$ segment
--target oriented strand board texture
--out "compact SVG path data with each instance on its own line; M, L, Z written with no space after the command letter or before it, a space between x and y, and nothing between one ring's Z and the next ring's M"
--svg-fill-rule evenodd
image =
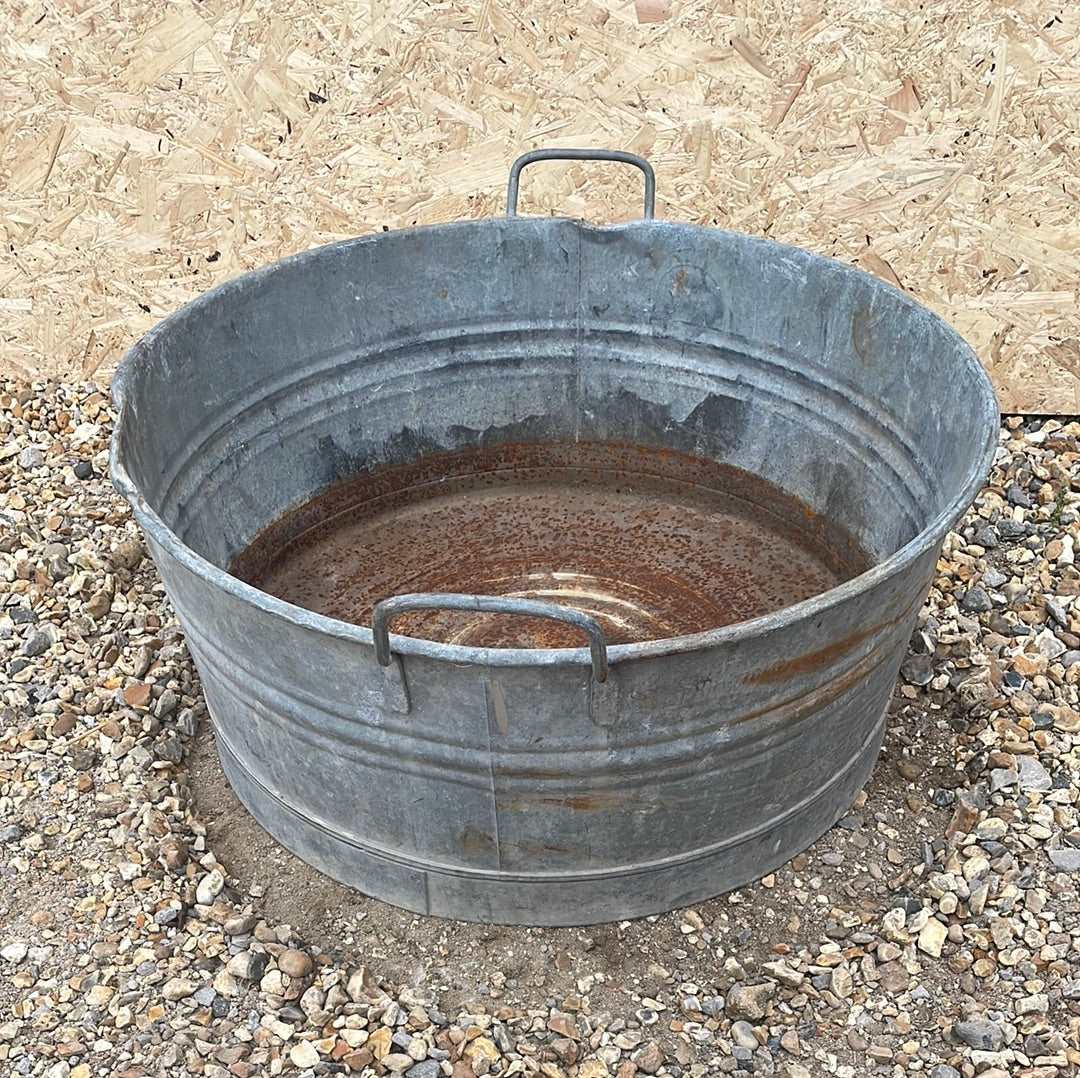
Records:
M501 213L507 164L519 151L544 145L597 145L643 152L658 169L659 215L761 233L856 263L904 287L950 320L972 343L992 372L1006 410L1079 412L1080 328L1076 294L1080 263L1080 4L993 0L758 0L438 3L430 0L233 0L0 0L0 364L28 375L107 372L137 335L183 302L229 276L311 246L369 231ZM525 174L523 210L609 220L632 216L640 198L640 177L618 166L544 165Z

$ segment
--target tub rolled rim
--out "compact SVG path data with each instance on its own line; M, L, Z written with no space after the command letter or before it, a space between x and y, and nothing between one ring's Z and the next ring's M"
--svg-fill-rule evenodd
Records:
M992 381L968 342L940 316L888 282L837 259L763 237L693 223L653 219L598 226L573 218L542 218L543 223L573 223L585 229L607 232L642 228L692 230L733 236L784 255L824 263L845 274L873 281L875 286L893 293L896 301L935 321L956 346L957 358L966 363L981 391L972 403L984 412L985 440L958 495L908 542L869 569L817 595L758 617L691 634L627 644L608 644L606 653L611 664L710 649L769 634L832 610L903 571L921 555L937 546L973 503L990 470L998 443L1000 411ZM124 354L109 386L116 414L108 452L111 483L130 505L136 522L153 541L184 567L235 598L300 628L365 646L374 653L373 629L320 614L276 597L228 573L186 545L149 504L122 462L121 433L126 409L125 382L148 342L168 330L172 323L211 298L238 287L244 287L288 265L331 249L378 242L378 234L340 241L303 251L233 278L206 291L161 320ZM390 633L392 653L402 656L417 656L458 664L503 667L538 666L591 666L590 648L494 648L452 644ZM476 226L494 220L504 224L537 224L537 218L514 217L450 222L395 230L398 235Z

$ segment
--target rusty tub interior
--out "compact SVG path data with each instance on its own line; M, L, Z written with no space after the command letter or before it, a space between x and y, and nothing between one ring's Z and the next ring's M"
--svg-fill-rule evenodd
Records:
M369 627L376 602L407 592L500 594L562 603L595 617L610 644L629 644L693 634L758 617L824 592L866 570L871 559L849 532L777 486L747 472L703 458L646 446L558 442L505 445L429 455L407 464L383 466L339 482L271 523L232 563L229 571L271 595L338 620ZM578 645L581 631L566 623L497 613L438 610L408 611L395 622L395 632L451 644L507 648L566 648Z

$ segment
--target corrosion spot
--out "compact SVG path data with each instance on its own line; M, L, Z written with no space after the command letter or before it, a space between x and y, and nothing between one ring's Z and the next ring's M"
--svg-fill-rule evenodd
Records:
M775 664L744 678L745 684L767 684L785 681L793 677L821 670L852 650L871 635L879 630L880 626L873 627L859 631L816 650Z
M481 854L490 852L495 846L495 841L492 836L472 826L467 826L462 832L459 838L462 850L470 854Z
M876 320L870 308L864 304L858 304L852 314L851 334L854 351L863 364L868 366L872 365L878 357L874 341L874 332Z

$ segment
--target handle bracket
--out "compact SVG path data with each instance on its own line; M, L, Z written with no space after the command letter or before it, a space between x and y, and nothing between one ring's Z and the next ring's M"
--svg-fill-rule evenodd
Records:
M520 173L526 166L535 162L549 160L581 160L612 161L632 165L643 173L645 182L643 218L647 220L654 219L655 201L655 174L651 166L644 158L628 152L603 149L583 148L546 148L528 152L518 157L513 163L510 170L507 189L507 217L516 217L520 177Z
M377 662L384 667L389 667L393 659L389 636L389 624L392 618L407 611L440 609L472 611L538 617L567 623L581 630L588 636L594 682L602 685L608 678L607 644L601 626L596 619L580 611L557 603L511 597L449 593L408 593L382 600L374 606L372 617L372 628Z

